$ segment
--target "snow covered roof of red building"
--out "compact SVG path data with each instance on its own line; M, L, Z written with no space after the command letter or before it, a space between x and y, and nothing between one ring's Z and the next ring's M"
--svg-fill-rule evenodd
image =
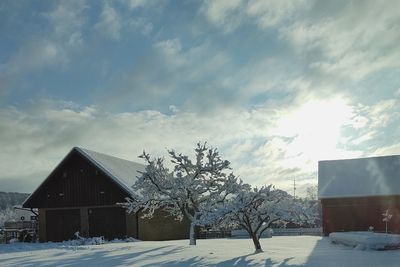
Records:
M335 160L320 161L318 167L318 195L320 199L346 197L381 196L396 195L400 195L400 155L387 156L351 159Z

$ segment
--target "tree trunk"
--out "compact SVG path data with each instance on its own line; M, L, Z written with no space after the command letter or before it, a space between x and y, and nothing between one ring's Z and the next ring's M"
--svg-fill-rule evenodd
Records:
M255 248L255 253L259 253L264 251L262 249L259 241L259 238L258 238L256 233L252 233L251 235Z
M190 245L196 245L196 241L195 228L195 224L192 222L191 221L190 228Z

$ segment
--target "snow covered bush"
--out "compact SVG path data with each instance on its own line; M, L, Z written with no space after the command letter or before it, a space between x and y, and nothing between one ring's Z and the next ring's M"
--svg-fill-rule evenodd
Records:
M89 238L81 237L79 231L78 231L74 234L76 238L77 239L66 241L64 243L75 246L86 245L98 245L106 243L103 236L97 237L91 237Z
M320 201L316 200L312 200L307 198L296 198L296 203L299 205L303 206L304 209L307 209L307 214L313 218L313 220L305 221L304 221L299 225L300 227L311 228L322 227L322 209Z
M142 211L145 217L151 218L155 210L162 209L166 211L172 216L180 220L185 217L191 222L190 227L190 245L196 245L195 228L196 225L205 225L204 219L209 211L215 210L218 205L224 202L241 187L241 183L230 170L230 162L221 158L216 148L209 147L204 143L198 143L195 149L195 158L193 162L188 156L177 153L173 150L168 150L169 156L174 167L175 168L171 171L165 166L163 158L152 158L145 151L140 157L146 161L147 165L144 171L133 186L135 194L128 198L124 206L127 207L129 212L135 212Z
M400 235L383 233L365 232L360 231L358 232L334 232L329 234L329 238L331 242L353 247L358 250L372 249L373 250L383 250L400 249Z
M251 238L254 244L256 252L263 252L259 240L261 236L272 224L291 222L298 223L310 222L314 220L313 214L310 214L307 208L284 191L275 188L271 185L258 188L253 188L249 185L242 185L241 190L232 198L223 205L215 209L213 213L208 213L209 220L219 225L233 228L240 227L246 230Z
M2 228L3 227L5 222L8 221L14 220L18 218L17 214L14 209L10 208L6 208L8 209L0 210L0 228Z

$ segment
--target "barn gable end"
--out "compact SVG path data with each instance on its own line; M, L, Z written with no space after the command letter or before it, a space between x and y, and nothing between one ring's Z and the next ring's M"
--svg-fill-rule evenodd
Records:
M85 149L74 147L50 174L28 198L22 205L26 208L38 208L39 214L39 241L60 241L75 238L74 233L79 231L80 235L85 237L94 236L103 236L107 239L122 238L129 236L144 240L156 240L181 239L188 237L188 221L177 222L171 217L165 217L164 211L158 211L156 216L152 219L144 219L138 214L127 214L124 208L120 207L117 203L125 202L125 198L130 196L132 192L131 188L140 172L144 170L144 165Z
M118 202L123 202L125 197L129 196L128 192L115 183L113 179L78 150L75 147L55 169L29 198L23 203L23 207L30 208L44 208L67 207L89 206L108 205L114 205Z

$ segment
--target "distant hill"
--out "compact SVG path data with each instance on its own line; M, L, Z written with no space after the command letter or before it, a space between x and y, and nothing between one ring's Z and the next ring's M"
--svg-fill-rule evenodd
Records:
M9 192L0 192L0 210L13 207L13 206L17 205L21 205L24 201L30 194L25 193Z

